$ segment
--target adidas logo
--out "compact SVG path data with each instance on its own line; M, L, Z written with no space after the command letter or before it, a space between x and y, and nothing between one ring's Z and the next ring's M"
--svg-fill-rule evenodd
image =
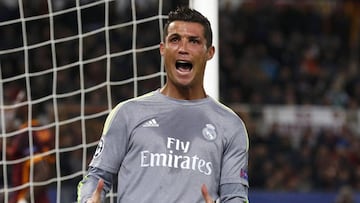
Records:
M159 127L159 125L155 119L150 119L152 120L149 120L142 125L142 127Z

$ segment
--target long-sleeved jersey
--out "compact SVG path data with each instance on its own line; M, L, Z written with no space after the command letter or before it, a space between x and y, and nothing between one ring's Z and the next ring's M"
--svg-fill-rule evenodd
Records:
M147 203L151 202L162 203L197 203L204 202L200 189L202 184L206 185L213 199L220 198L223 202L234 197L240 198L243 202L247 200L248 179L247 175L248 161L248 135L244 124L240 118L231 110L210 97L197 100L178 100L165 96L158 91L154 91L143 96L120 103L110 113L105 123L102 136L90 165L90 167L99 169L104 172L118 175L117 203ZM78 201L82 202L92 194L96 186L96 181L87 181L88 177L79 184ZM106 178L106 176L92 172L88 176ZM230 192L232 186L240 187L242 191Z

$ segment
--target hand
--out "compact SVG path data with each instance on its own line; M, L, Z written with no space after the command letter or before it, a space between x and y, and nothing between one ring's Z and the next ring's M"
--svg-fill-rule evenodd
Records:
M203 184L201 188L201 190L203 197L205 201L205 203L214 203L214 201L208 192L207 188L205 184Z
M87 203L101 203L101 194L104 186L104 182L101 178L98 182L96 189L93 193L92 197L85 202Z

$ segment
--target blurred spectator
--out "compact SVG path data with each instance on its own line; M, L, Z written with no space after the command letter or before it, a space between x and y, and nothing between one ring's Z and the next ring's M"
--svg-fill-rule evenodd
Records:
M355 203L353 192L351 188L352 187L346 186L345 186L341 188L338 194L334 203Z
M47 130L38 130L32 131L33 139L32 145L29 144L29 130L26 130L25 132L15 136L10 142L10 146L7 150L8 154L8 160L25 159L25 161L15 164L11 168L12 177L11 184L12 187L22 186L28 184L30 180L35 183L38 183L49 180L54 172L54 164L55 162L54 157L47 155L43 155L51 149L51 133ZM15 203L24 200L30 203L31 194L33 194L35 202L44 203L50 203L47 187L49 187L45 185L43 186L30 186L34 188L33 193L31 192L29 187L16 191L11 195L10 203ZM39 125L35 119L32 123L31 127L39 127ZM33 151L30 150L30 146L32 146ZM31 164L33 164L33 169L31 169ZM29 126L23 127L26 128L30 128Z
M48 194L48 185L35 186L31 185L26 186L31 181L35 183L40 183L48 180L53 177L55 166L55 157L46 153L53 149L55 141L52 131L49 129L40 129L41 125L37 119L37 115L34 110L33 113L34 119L28 120L28 110L27 105L17 108L16 112L17 118L21 120L23 124L20 127L19 132L9 139L9 144L7 145L6 154L7 160L23 160L18 163L11 165L11 181L10 183L11 187L21 187L10 195L10 203L24 202L30 202L32 195L36 203L51 203ZM24 92L20 90L17 100L20 101L25 98Z

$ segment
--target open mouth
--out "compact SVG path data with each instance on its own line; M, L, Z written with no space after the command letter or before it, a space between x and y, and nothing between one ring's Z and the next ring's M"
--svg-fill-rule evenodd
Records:
M175 65L176 65L176 69L182 71L188 71L192 70L193 65L192 64L192 63L188 61L178 60Z

